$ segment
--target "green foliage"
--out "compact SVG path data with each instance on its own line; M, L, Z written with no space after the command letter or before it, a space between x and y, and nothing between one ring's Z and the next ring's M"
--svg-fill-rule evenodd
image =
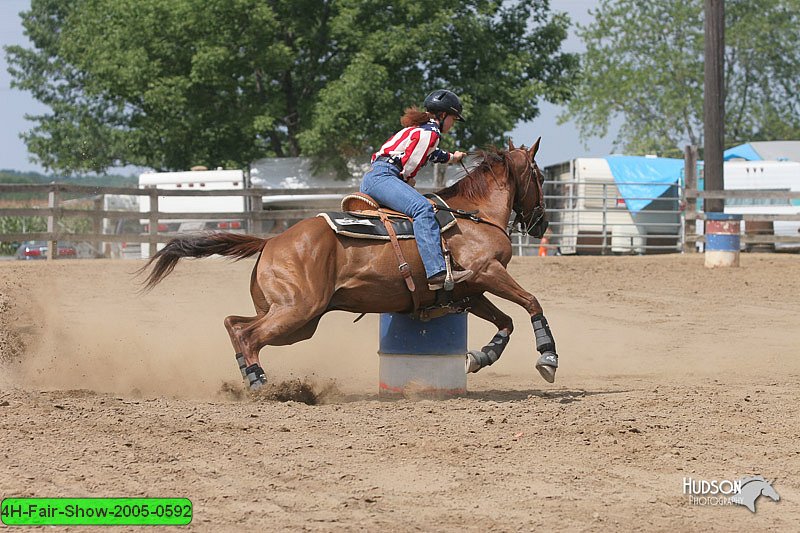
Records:
M111 175L91 176L80 175L72 177L47 175L35 172L21 172L13 170L0 170L0 184L34 184L67 183L79 185L138 188L138 178L134 176ZM42 200L46 201L46 194L33 192L17 192L11 193L5 192L0 195L0 202Z
M35 172L22 172L11 170L0 170L0 184L48 184L53 182L60 183L64 182L72 184L98 186L129 187L138 188L138 179L134 176L107 175L99 176L76 176L67 178L63 176L50 176ZM48 231L45 217L36 217L6 216L0 218L0 234L7 233L32 233ZM20 207L34 205L46 205L47 197L46 193L26 192L17 192L11 193L5 192L0 195L0 204L4 207ZM66 233L89 233L93 231L92 220L87 217L70 217L61 219L61 230ZM13 255L20 243L16 242L0 242L0 255ZM74 195L62 195L63 199L80 196Z
M0 170L0 183L12 184L16 183L25 184L66 183L81 185L89 185L115 187L138 187L138 177L131 175L126 176L113 174L107 174L96 176L79 175L73 176L47 175L36 172L24 172L8 169Z
M625 119L615 142L631 154L654 153L677 156L685 143L703 145L703 91L704 17L702 0L654 0L646 3L633 0L601 0L593 23L578 30L588 49L581 59L581 76L573 98L561 120L576 119L584 136L605 135L612 117L621 116ZM800 138L800 92L797 84L800 77L800 0L729 0L725 3L726 17L725 83L726 89L725 144L729 146L749 141Z
M342 169L344 157L365 153L392 133L405 106L419 104L429 90L446 86L464 95L470 122L455 133L460 148L498 142L519 121L536 117L541 99L559 102L569 96L575 56L559 52L569 22L565 16L549 14L546 0L444 0L437 3L377 0L44 0L31 0L31 10L22 14L23 24L35 48L10 47L6 48L14 87L29 91L52 112L30 118L36 126L24 136L30 152L47 168L67 172L102 171L110 167L130 164L162 170L185 169L197 164L240 168L261 157L312 155Z
M0 218L0 234L9 233L35 233L47 231L47 222L45 217L31 216L5 216ZM92 233L93 229L92 220L87 217L71 217L60 220L60 232L68 234L85 234ZM0 242L0 255L13 255L21 243L9 241L7 242Z
M6 216L0 218L0 233L45 232L47 227L46 221L44 217L16 217ZM0 242L0 255L13 255L16 251L20 243L18 242Z
M326 85L315 104L312 126L300 134L301 145L306 153L335 159L340 154L352 154L374 150L399 128L399 118L405 108L412 105L420 106L425 95L433 89L447 87L459 94L464 102L467 121L453 129L453 138L445 141L443 146L452 149L457 146L463 149L502 143L504 135L520 120L529 120L539 115L539 101L563 102L571 93L571 76L577 64L575 56L559 52L570 21L563 15L551 16L545 2L490 2L486 1L421 3L412 1L393 2L389 11L381 11L380 3L351 0L340 2L340 14L332 28L332 37L346 47L359 50L339 77Z

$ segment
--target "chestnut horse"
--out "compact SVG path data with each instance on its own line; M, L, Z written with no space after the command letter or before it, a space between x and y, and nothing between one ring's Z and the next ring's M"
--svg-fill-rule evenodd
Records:
M253 390L267 382L259 361L259 352L266 345L288 345L310 338L314 333L322 316L328 311L341 310L357 313L415 313L413 299L399 270L396 254L388 241L366 240L336 235L321 217L302 220L274 238L265 239L241 234L219 233L174 238L141 269L153 268L144 283L146 289L152 288L170 273L181 258L221 255L239 259L261 254L251 275L250 290L256 312L255 317L229 316L224 320L242 373ZM542 184L543 176L534 159L540 139L530 149L516 148L509 141L509 149L484 152L482 161L458 182L437 194L452 207L471 217L462 219L443 234L455 262L475 273L470 280L457 284L451 294L442 295L428 289L423 266L414 240L401 240L400 246L411 267L421 306L442 305L442 296L449 296L450 311L467 311L494 324L499 330L492 340L479 351L466 353L466 371L475 372L497 360L508 343L513 327L512 319L496 307L483 293L487 292L522 306L530 314L539 355L536 367L546 381L553 383L558 362L554 340L538 300L517 283L506 270L513 253L507 229L512 209L522 230L540 239L547 227Z

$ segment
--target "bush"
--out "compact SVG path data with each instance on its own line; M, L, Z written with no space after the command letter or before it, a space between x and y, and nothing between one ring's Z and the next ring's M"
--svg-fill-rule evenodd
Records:
M47 229L47 223L45 217L33 217L8 216L4 217L0 217L0 233L15 233L38 232L45 232ZM21 242L0 242L0 255L13 255Z

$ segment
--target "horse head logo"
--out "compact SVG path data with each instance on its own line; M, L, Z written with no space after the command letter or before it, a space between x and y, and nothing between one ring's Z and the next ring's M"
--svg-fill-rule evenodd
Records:
M770 498L774 501L779 501L780 497L772 486L770 482L766 481L762 476L755 476L740 479L741 489L739 493L730 498L731 502L737 504L745 506L752 512L755 512L755 504L757 499L762 495Z

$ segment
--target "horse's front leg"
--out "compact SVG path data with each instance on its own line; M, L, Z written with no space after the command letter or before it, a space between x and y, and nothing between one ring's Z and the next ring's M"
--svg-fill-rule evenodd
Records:
M466 368L467 372L477 372L482 368L491 365L498 360L509 341L513 328L512 319L501 311L483 295L471 297L469 312L476 316L492 323L497 327L498 331L489 343L479 351L471 350L467 353Z
M541 306L538 301L533 295L526 291L514 280L500 262L493 262L470 282L482 286L485 290L502 298L518 304L524 308L530 314L536 341L536 347L540 354L535 367L548 383L554 383L558 363L555 342Z

